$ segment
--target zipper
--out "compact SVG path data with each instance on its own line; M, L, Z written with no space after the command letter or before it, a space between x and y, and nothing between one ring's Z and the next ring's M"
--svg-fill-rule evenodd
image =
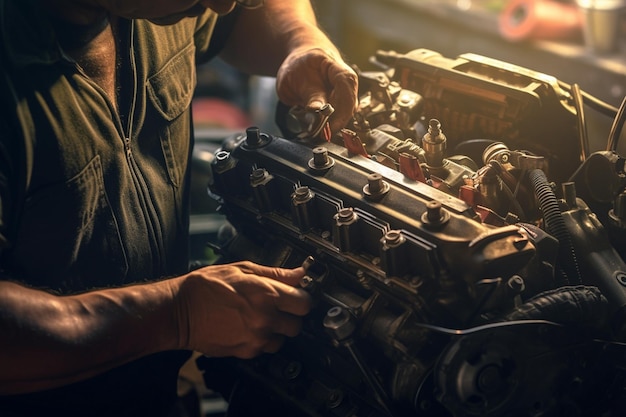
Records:
M135 160L132 149L132 143L135 109L137 103L138 79L135 56L134 39L134 30L135 22L130 20L129 47L129 62L132 75L132 95L125 127L116 107L106 92L86 74L79 64L61 50L63 57L83 76L89 81L93 88L100 92L106 103L112 116L120 137L123 141L123 146L128 167L143 214L148 234L149 244L153 251L153 257L152 266L155 271L164 271L166 266L166 259L160 223L146 183L141 171Z
M156 271L164 271L166 265L165 261L166 259L163 241L163 237L158 216L150 195L147 185L140 169L136 162L132 152L132 144L135 109L137 101L138 83L138 78L135 55L134 40L135 24L134 20L130 20L129 52L129 61L132 74L132 94L130 106L128 113L126 129L124 137L124 146L130 173L131 173L145 218L146 227L148 227L148 238L151 239L150 246L154 247L153 259L152 264Z

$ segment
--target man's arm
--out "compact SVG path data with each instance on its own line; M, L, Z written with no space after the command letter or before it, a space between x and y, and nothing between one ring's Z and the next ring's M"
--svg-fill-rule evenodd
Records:
M0 394L12 394L49 388L81 380L148 354L178 347L177 321L172 311L173 299L170 285L166 282L93 292L72 296L56 296L43 291L28 288L12 282L0 281L0 373Z
M300 330L300 318L310 310L310 299L304 291L295 287L304 273L302 267L290 270L266 267L247 262L237 264L209 266L179 277L154 283L102 290L67 296L57 296L7 281L0 281L0 394L26 393L60 386L85 379L148 354L171 349L185 349L196 350L211 356L235 356L248 358L263 352L275 352L280 346L285 336L295 336Z
M264 6L257 9L243 9L238 12L237 21L220 56L226 61L241 70L251 74L275 76L281 64L289 54L299 47L314 45L322 48L326 48L339 56L336 48L323 32L319 30L314 12L308 0L265 0Z
M265 0L264 6L258 9L248 10L241 10L231 34L220 55L227 62L246 72L277 77L277 93L281 101L290 106L300 105L313 109L319 108L328 102L336 109L330 120L331 130L337 131L348 123L356 108L358 87L356 74L343 60L337 48L318 27L314 12L308 0Z

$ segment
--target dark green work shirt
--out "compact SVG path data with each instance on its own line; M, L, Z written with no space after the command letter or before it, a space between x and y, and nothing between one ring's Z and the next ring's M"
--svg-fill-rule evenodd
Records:
M86 76L77 64L66 57L58 43L54 28L35 0L0 0L0 38L2 72L0 81L0 271L5 277L36 287L67 294L92 289L153 280L187 271L188 221L188 165L192 142L190 105L196 82L195 64L211 55L216 46L211 36L218 17L209 11L198 18L189 18L170 26L158 26L144 20L121 21L119 34L129 42L119 50L122 75L119 80L122 89L119 113L99 86ZM38 394L0 398L0 415L8 415L11 408L46 415L130 415L137 416L164 413L175 392L178 368L187 356L186 352L168 352L148 357L85 382Z

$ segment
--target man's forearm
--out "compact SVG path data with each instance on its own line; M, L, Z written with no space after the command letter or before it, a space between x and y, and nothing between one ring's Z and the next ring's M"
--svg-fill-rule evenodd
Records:
M0 281L0 394L14 394L51 388L87 378L147 354L178 347L176 314L172 301L172 291L168 281L93 292L72 296L57 296L9 282Z
M265 0L265 5L259 9L249 10L241 10L232 33L221 55L223 59L245 72L262 75L275 76L280 65L289 53L300 46L318 46L336 53L336 49L323 32L318 29L315 15L309 0Z

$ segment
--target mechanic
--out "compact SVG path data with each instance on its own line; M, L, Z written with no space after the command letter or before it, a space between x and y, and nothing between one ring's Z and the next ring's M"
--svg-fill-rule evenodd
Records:
M303 268L272 268L248 262L210 266L189 272L187 266L189 160L193 144L190 105L195 84L195 66L217 55L248 74L276 75L278 97L287 104L316 109L329 102L336 110L330 123L333 130L343 127L356 108L357 77L317 25L309 0L267 0L261 8L248 9L223 0L0 0L1 58L0 185L0 415L167 416L175 403L178 370L194 350L213 357L230 356L245 358L278 350L285 337L295 336L311 304L308 295L296 286L304 274Z

